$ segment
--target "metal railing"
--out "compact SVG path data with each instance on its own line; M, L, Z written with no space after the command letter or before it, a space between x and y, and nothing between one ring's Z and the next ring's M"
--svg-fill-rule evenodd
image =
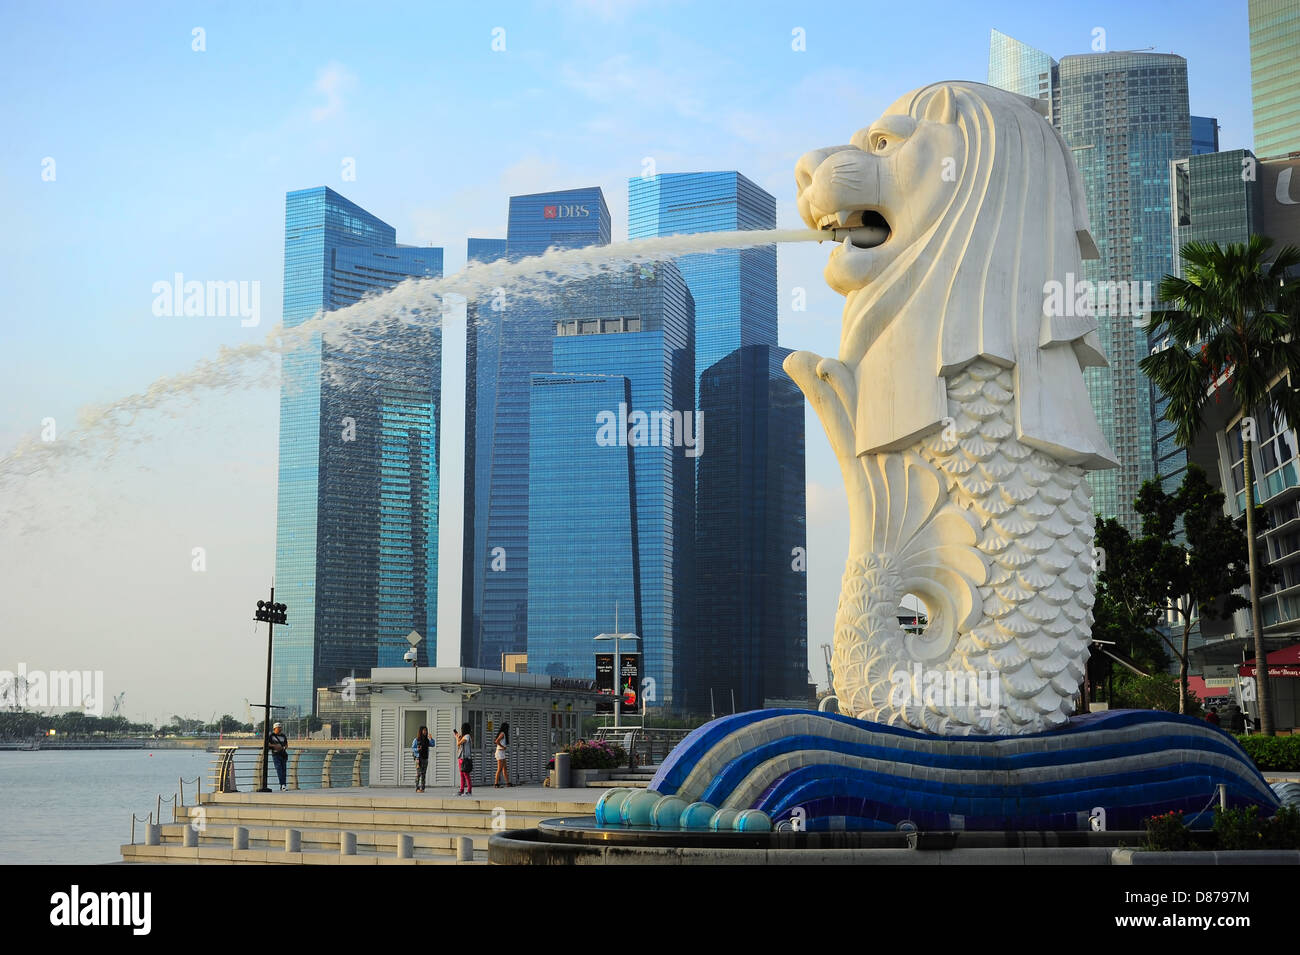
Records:
M370 746L365 747L291 748L287 759L285 784L290 790L363 787L369 784ZM211 784L215 792L255 792L261 785L263 751L261 746L222 745L219 749L211 771ZM279 787L278 776L273 762L267 768L267 786L273 788Z
M658 766L672 750L692 730L670 728L614 726L597 727L594 738L623 746L629 753L631 763L637 767Z
M177 813L178 807L184 807L184 787L188 782L194 786L195 805L201 805L201 785L202 777L197 777L193 780L187 781L182 777L178 777L178 792L165 798L162 794L157 794L155 810L150 812L146 817L139 817L132 813L131 824L131 844L135 845L135 825L137 821L144 821L151 825L156 821L160 826L162 822L162 802L168 802L172 808L172 823L178 822Z

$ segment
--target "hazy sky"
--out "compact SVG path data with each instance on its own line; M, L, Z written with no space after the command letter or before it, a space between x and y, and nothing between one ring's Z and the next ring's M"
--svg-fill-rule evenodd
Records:
M399 243L443 246L448 273L463 266L467 236L504 236L508 195L600 184L612 211L616 241L626 238L626 183L651 157L658 172L738 169L778 197L778 226L797 227L792 166L810 148L845 142L903 92L940 79L986 80L989 29L996 28L1057 56L1089 52L1098 26L1109 48L1176 52L1188 58L1192 112L1219 117L1224 150L1251 145L1248 31L1245 2L927 3L888 4L551 2L461 5L10 3L0 9L0 130L0 456L52 418L58 436L75 429L78 409L135 393L227 347L261 340L281 315L285 191L327 184L396 227ZM124 712L134 720L235 713L264 693L265 635L250 619L273 574L278 411L275 377L260 386L206 392L137 417L114 443L0 487L0 669L103 669L106 694L126 693ZM820 644L829 641L847 542L842 483L820 424L810 412L807 420L810 670L824 683ZM444 341L439 660L450 665L458 656L463 439L464 311L449 318ZM820 278L828 247L806 245L779 250L780 344L834 355L842 302ZM188 280L260 283L260 325L245 327L239 318L155 316L153 285L177 274ZM790 311L794 288L807 290L807 311ZM792 49L795 30L803 30L807 49Z

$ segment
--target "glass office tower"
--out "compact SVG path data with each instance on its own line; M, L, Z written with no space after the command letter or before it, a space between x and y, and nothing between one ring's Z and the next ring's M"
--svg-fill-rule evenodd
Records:
M552 342L555 332L554 298L529 297L517 289L501 289L500 293L470 305L471 334L467 336L466 432L462 662L465 666L500 669L502 652L524 652L528 637L529 419L530 375L552 372ZM591 188L511 197L505 255L512 260L542 254L550 247L571 248L610 243L611 220L601 189ZM470 257L485 260L501 255L500 240L471 240Z
M774 354L777 343L777 260L774 246L683 256L676 261L696 302L695 386L700 414L711 437L715 417L724 429L716 459L713 446L696 463L696 601L690 637L679 649L677 709L709 713L708 686L727 687L727 706L732 686L737 687L737 705L761 706L764 698L783 698L784 688L798 684L790 699L806 696L806 587L765 589L752 585L751 575L767 575L768 569L744 556L772 530L737 526L753 516L769 523L781 515L801 528L785 530L801 542L805 507L802 458L804 417L802 397L776 361L775 370L764 365L762 373L750 369L758 354ZM663 174L629 179L629 236L633 238L714 231L775 228L775 199L737 171ZM745 388L770 378L770 386L794 389L797 411L779 445L798 452L798 481L760 481L754 477L772 445L759 429L756 399ZM726 386L714 386L710 408L703 407L704 376L717 367L733 370ZM751 666L743 685L723 671L739 659Z
M1050 110L1049 118L1054 124L1058 123L1060 105L1058 63L1046 53L1021 42L993 28L990 33L988 84L1046 102Z
M707 426L708 448L698 467L698 497L711 505L698 512L695 551L700 596L694 616L694 637L684 661L688 710L709 714L755 709L774 701L811 700L807 671L807 584L805 550L804 398L781 365L790 350L764 345L740 348L704 371L698 403Z
M1100 337L1110 367L1085 369L1090 396L1103 433L1121 461L1118 469L1088 473L1097 512L1136 530L1137 516L1132 504L1142 483L1154 476L1152 386L1137 364L1152 346L1143 328L1161 279L1173 270L1171 213L1168 180L1170 163L1191 154L1191 128L1185 59L1171 54L1119 52L1064 56L1059 62L994 30L990 44L990 84L1054 102L1053 120L1070 148L1083 179L1092 233L1102 257L1082 262L1083 278L1092 283L1150 284L1151 301L1127 301L1112 313L1102 304L1096 308Z
M288 605L288 624L275 630L272 695L291 717L312 712L316 689L378 666L400 665L412 629L425 637L419 648L421 662L436 660L436 603L441 332L436 308L427 314L371 323L323 338L319 333L282 359L276 571L276 599ZM327 187L287 193L283 324L296 328L317 313L342 308L414 277L440 277L443 250L397 245L394 228Z
M675 260L695 300L696 324L696 384L702 371L741 346L777 343L776 246L759 247L683 256ZM629 239L719 231L775 229L776 223L775 198L737 171L662 174L629 179Z
M594 652L613 648L592 643L596 634L614 632L617 601L619 630L640 635L640 645L620 648L643 652L643 676L654 680L653 706L677 705L677 661L688 619L693 519L693 463L707 458L709 432L694 413L693 300L679 271L670 262L654 266L643 265L576 284L560 293L552 329L554 372L532 375L529 442L528 661L530 672L586 678L594 675Z
M1261 187L1258 176L1242 178L1248 163L1255 164L1255 157L1248 149L1195 155L1172 163L1170 184L1173 232L1171 251L1174 259L1172 274L1183 276L1183 264L1179 251L1190 242L1244 243L1259 227ZM1173 424L1163 419L1169 400L1157 390L1155 394L1156 471L1164 489L1171 494L1180 485L1186 468L1187 452L1176 441Z
M1219 129L1217 118L1212 117L1190 116L1190 137L1191 155L1199 155L1218 152L1219 148Z
M1060 128L1081 172L1088 201L1091 230L1102 258L1083 262L1084 278L1092 282L1150 282L1153 299L1162 278L1173 271L1171 212L1167 176L1170 162L1190 154L1190 131L1186 61L1177 55L1149 53L1107 53L1064 57L1060 64L1062 112ZM1085 374L1103 432L1119 456L1120 469L1090 473L1095 509L1104 516L1116 516L1132 530L1138 525L1133 503L1142 483L1154 476L1152 385L1136 364L1150 351L1145 312L1112 314L1098 307L1099 336L1111 367L1087 369Z
M1300 0L1249 0L1248 11L1250 33L1252 97L1254 120L1254 151L1261 158L1282 157L1300 150L1300 51Z

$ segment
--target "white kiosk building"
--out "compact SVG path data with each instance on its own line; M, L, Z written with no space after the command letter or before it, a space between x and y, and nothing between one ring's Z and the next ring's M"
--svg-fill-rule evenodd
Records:
M369 782L373 786L406 786L415 784L415 768L410 749L420 726L427 726L435 744L426 780L429 786L457 786L456 743L453 731L467 722L471 727L474 785L490 785L496 769L492 743L503 722L510 723L509 769L511 782L537 784L547 775L547 763L555 752L582 737L582 718L596 711L595 681L455 667L390 667L372 669L369 687L372 735Z

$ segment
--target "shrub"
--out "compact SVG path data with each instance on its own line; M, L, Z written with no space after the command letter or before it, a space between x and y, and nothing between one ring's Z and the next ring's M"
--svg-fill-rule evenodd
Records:
M1217 850L1300 849L1300 811L1293 807L1283 805L1271 819L1259 819L1257 806L1252 806L1242 809L1215 810L1214 830Z
M1144 677L1125 673L1115 677L1115 693L1110 705L1114 708L1150 709L1178 713L1178 679L1175 674L1159 673ZM1185 696L1185 715L1200 716L1203 712L1201 702L1189 689Z
M1263 832L1263 849L1300 849L1300 808L1293 806L1283 806L1268 822Z
M1214 832L1216 840L1216 848L1224 850L1262 849L1262 833L1263 823L1258 817L1258 806L1250 806L1242 809L1216 809L1214 816Z
M570 756L570 766L572 770L591 769L614 769L627 765L628 755L626 750L618 744L598 740L589 742L581 741L570 745L565 750Z
M1148 851L1185 851L1195 848L1191 831L1185 824L1184 815L1180 810L1146 818L1146 836L1142 848Z
M1300 771L1300 736L1275 737L1259 735L1243 736L1235 737L1259 769L1269 771Z

